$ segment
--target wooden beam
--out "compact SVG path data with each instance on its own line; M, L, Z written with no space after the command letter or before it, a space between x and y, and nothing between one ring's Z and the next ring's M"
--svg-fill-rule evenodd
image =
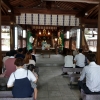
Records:
M14 5L19 4L25 0L14 0L10 2L12 3L10 4Z
M4 25L10 25L10 16L1 16L2 21L1 24Z
M41 0L44 1L58 1L71 2L77 2L86 3L90 3L93 4L91 3L95 4L99 4L100 1L98 0Z
M0 75L2 71L2 59L1 46L1 0L0 1Z
M52 2L50 1L48 2L46 2L46 7L49 11L51 8Z
M7 10L11 10L11 13L13 13L13 9L9 2L7 1L9 0L3 0L1 1L9 7L10 8Z
M97 58L96 61L97 59L97 64L99 64L100 66L100 4L99 2L99 6L98 17L98 32L97 45L97 53L96 56L97 54Z
M1 7L1 11L6 15L6 11L2 8L4 7Z
M98 20L89 19L83 18L81 20L82 25L83 24L93 24L97 25L98 21Z
M11 15L9 16L1 16L2 20L1 24L4 25L10 25L12 21L14 24L16 20L15 21L15 16Z
M6 11L9 12L6 14L10 16L6 16L5 20L2 20L2 24L5 25L10 25L11 22L14 22L15 24L15 17L13 8L8 1L9 0L2 0L2 4L3 3L8 7L7 10L11 10L11 12ZM3 17L2 16L2 18L3 18ZM7 20L8 20L8 21L7 22Z
M97 6L97 4L92 4L90 5L83 10L79 12L76 16L77 17L83 17L85 14L87 12L93 8Z
M15 13L17 11L21 13L36 13L49 14L69 14L74 15L78 13L78 11L67 10L53 9L48 9L50 10L46 9L42 9L30 8L15 8L14 11Z
M92 10L90 14L88 14L90 15L86 17L89 18L91 17L92 19L95 14L97 17L98 13L98 8L94 8L96 9Z

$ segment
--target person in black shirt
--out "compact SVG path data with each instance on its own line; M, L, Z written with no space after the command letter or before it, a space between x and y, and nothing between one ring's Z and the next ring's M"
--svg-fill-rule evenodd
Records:
M15 58L19 58L19 57L24 59L25 57L23 54L23 48L19 48L18 51L18 52L15 57Z

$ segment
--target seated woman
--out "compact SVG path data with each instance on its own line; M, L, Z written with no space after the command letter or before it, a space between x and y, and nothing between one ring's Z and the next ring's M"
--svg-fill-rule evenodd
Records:
M37 63L32 59L32 55L31 55L30 51L26 53L24 61L25 65L24 63L24 68L27 69L27 67L29 64L33 64L35 67L35 71L38 75L39 73L39 67L34 65Z
M33 49L30 49L29 51L31 54L32 58L36 63L36 59L35 54Z
M13 87L12 89L12 93L14 98L24 98L31 97L33 93L34 90L33 89L31 86L31 82L35 82L36 84L37 79L36 78L30 70L27 70L23 68L24 62L22 58L17 58L14 63L16 66L16 71L11 74L9 79L7 85L8 88Z
M64 61L64 67L68 67L72 68L76 66L73 64L73 56L71 52L70 51L69 49L68 51L68 55L65 56ZM64 71L62 75L67 75L69 73L66 72L65 74Z
M32 56L30 52L27 52L25 56L24 61L25 65L24 63L24 68L28 68L26 67L30 64L33 64L35 67L35 62L32 58Z

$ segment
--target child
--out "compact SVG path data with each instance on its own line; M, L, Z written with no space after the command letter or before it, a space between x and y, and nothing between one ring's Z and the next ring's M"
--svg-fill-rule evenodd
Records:
M36 67L32 64L29 64L27 68L28 70L32 71L32 72L36 78L37 79L38 79L38 75L34 72L35 68ZM37 96L37 85L35 83L31 82L31 85L34 90L34 100L36 100Z

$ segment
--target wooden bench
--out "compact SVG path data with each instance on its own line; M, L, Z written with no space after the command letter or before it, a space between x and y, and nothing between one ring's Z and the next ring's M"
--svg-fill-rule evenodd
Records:
M2 77L0 77L0 90L2 91L7 90L7 86L8 78Z
M83 68L73 68L63 67L63 72L65 72L63 73L68 72L66 73L71 72L71 74L68 74L68 76L70 79L70 83L69 84L71 89L72 87L74 82L78 82L78 78L80 77L80 74L76 74L76 72L81 72Z
M66 72L70 72L74 73L77 72L81 72L83 68L73 68L67 67L63 67L63 72L65 73Z
M100 94L85 94L83 90L81 88L81 96L82 100L100 100Z
M3 83L1 82L6 83L8 82L8 78L4 77L0 77L0 83Z
M33 97L32 95L32 97L24 98L13 98L12 93L12 91L0 91L0 100L34 100Z

